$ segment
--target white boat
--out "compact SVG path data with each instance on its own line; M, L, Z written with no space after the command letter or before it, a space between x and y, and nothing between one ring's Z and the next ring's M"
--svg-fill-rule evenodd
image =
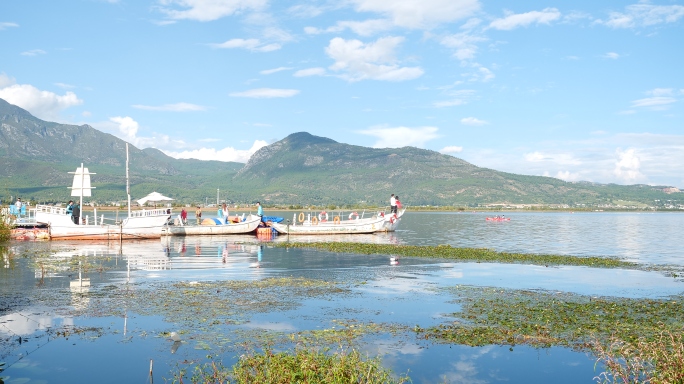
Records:
M365 219L340 220L339 215L332 220L320 220L315 216L302 220L297 223L297 220L293 220L293 224L273 223L270 225L280 233L294 235L320 235L343 234L353 234L374 233L382 230L385 221L385 217L378 215L374 215L373 217Z
M167 226L162 229L162 234L166 235L175 236L200 235L219 235L242 234L246 234L255 231L261 221L261 217L251 214L242 221L235 223L226 224L217 219L213 221L214 225L181 225L182 221L179 220L179 225Z
M397 213L389 213L391 214L381 213L384 215L385 219L382 230L380 231L385 232L392 232L396 230L406 209L399 210Z
M35 218L36 222L48 225L48 235L50 239L97 240L151 239L161 237L162 228L166 225L171 215L171 208L131 211L130 205L130 189L128 183L128 144L126 144L126 177L127 183L126 188L128 196L128 217L119 222L104 224L105 217L100 215L100 224L95 211L93 222L89 222L88 217L84 222L82 213L77 219L66 213L66 208L43 205L37 205L35 209ZM83 207L83 196L91 196L91 190L90 177L91 173L82 164L74 173L71 196L80 196L80 207Z
M131 211L129 216L119 223L104 224L104 216L100 216L100 223L93 223L87 222L79 225L73 222L72 217L66 213L66 208L43 205L36 205L35 216L37 222L47 224L48 228L48 235L50 239L96 240L152 239L161 237L163 228L170 217L170 209L158 209Z

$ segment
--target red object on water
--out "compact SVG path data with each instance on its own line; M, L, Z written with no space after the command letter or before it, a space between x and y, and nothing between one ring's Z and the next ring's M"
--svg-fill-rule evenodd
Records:
M486 220L489 221L510 221L510 218L501 218L491 217L487 217Z

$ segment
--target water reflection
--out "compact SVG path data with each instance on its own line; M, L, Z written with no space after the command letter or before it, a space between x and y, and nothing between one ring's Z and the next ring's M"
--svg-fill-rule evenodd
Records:
M580 256L611 256L644 263L684 265L684 250L679 243L681 229L684 225L684 215L676 213L615 213L601 212L581 213L559 212L555 213L523 212L505 213L512 220L508 222L489 222L485 220L487 213L407 212L395 235L399 243L415 245L431 245L448 244L458 247L486 248L508 252L575 255Z
M101 362L116 360L111 376L123 381L135 381L140 374L133 369L120 372L119 366L135 367L149 362L150 356L169 367L181 361L199 360L207 355L202 338L222 337L237 339L246 332L292 332L330 328L335 320L356 320L367 323L429 326L450 321L449 314L461 310L444 288L458 285L569 292L591 295L634 297L661 297L682 292L682 282L653 272L623 270L478 263L455 263L405 257L400 260L390 255L363 255L271 246L271 242L302 241L361 241L371 243L487 247L502 251L626 257L643 262L682 262L679 238L671 227L683 224L682 215L562 214L509 214L511 222L488 223L484 214L460 213L408 213L396 233L356 236L279 236L262 242L254 236L169 237L158 240L131 242L48 242L24 246L46 247L48 256L39 258L46 268L37 268L33 259L13 256L22 252L15 249L1 252L5 268L1 268L0 302L0 336L20 347L45 345L49 338L48 329L76 323L105 328L113 334L78 345L60 340L32 355L32 363L46 374L13 366L6 374L57 383L84 381L83 374L97 381L110 366ZM121 312L109 318L60 317L54 308L40 309L36 304L21 300L31 292L61 297L65 307L85 311L94 307L105 289L124 289L127 293L145 289L145 284L235 280L256 280L268 277L309 278L340 283L343 293L323 298L302 298L291 308L245 315L244 322L214 322L210 317L197 329L182 329L171 319L133 313L130 306L122 305ZM589 381L595 374L592 357L561 348L540 349L490 346L481 348L429 344L423 340L393 335L370 336L364 347L372 354L382 354L384 363L399 373L408 371L414 382L548 382L549 376L562 383ZM185 332L181 341L158 336L172 331ZM226 355L229 363L236 356Z

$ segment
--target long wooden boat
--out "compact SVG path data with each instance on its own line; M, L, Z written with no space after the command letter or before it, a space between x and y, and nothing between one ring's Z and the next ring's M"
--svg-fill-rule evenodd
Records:
M385 220L385 216L375 215L373 217L366 219L338 220L338 219L322 221L318 220L314 217L299 223L293 224L273 223L270 225L282 234L301 235L320 235L343 234L372 233L382 230Z
M201 235L221 235L244 234L250 233L256 230L261 220L261 217L251 214L244 219L246 220L236 223L225 224L218 220L214 221L214 225L176 225L164 227L162 231L163 235L176 236Z
M171 216L170 209L158 209L131 211L129 216L117 224L105 224L103 217L99 223L78 224L74 223L71 216L66 213L66 208L43 205L36 205L35 212L36 221L48 225L48 238L56 240L62 239L81 240L117 240L161 238L163 228Z

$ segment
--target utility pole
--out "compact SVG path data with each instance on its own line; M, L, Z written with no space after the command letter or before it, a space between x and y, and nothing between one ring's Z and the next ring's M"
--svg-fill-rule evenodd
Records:
M217 188L217 206L219 206L219 188Z

